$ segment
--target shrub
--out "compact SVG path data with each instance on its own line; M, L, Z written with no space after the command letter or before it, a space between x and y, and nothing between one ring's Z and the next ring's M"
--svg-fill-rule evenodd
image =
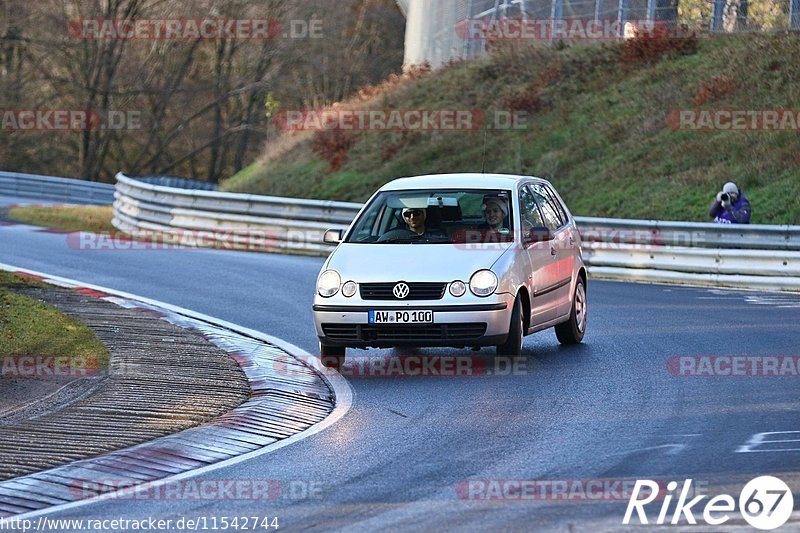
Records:
M323 131L315 133L311 149L330 165L330 172L334 172L338 170L347 162L349 149L353 146L357 139L358 135L353 132L347 132L340 130L333 130L329 131Z
M710 80L700 83L696 94L693 100L694 106L699 106L714 100L731 92L736 88L736 82L731 78L725 75L713 76Z
M620 61L624 64L630 65L642 63L655 63L661 60L666 54L677 54L681 55L695 53L698 48L698 39L696 35L673 34L668 27L662 25L651 29L636 29L633 38L624 41L620 46Z
M433 71L429 63L424 63L419 65L410 65L402 75L391 73L385 80L380 83L363 87L358 91L355 97L351 98L351 101L368 101L378 96L382 96L391 93L408 81L415 81L423 78L429 75Z
M392 142L393 141L388 142L382 146L382 160L385 162L391 159L403 149L418 143L422 136L419 132L402 131L396 141Z
M503 99L502 106L507 110L512 112L521 111L535 112L543 107L541 92L543 88L552 83L558 82L561 78L560 69L554 66L550 66L542 70L536 78L527 88L522 91L511 94Z
M533 90L529 87L528 89L508 96L504 98L502 104L503 108L511 112L524 111L535 112L541 108L541 98L538 93L538 89Z

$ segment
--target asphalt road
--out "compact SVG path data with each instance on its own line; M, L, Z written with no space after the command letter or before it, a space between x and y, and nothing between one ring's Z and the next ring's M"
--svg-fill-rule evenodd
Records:
M703 355L799 355L800 297L589 280L589 329L583 345L564 349L550 330L525 338L524 368L511 375L486 375L456 378L349 378L355 394L352 410L334 426L298 443L203 476L206 480L279 480L288 490L269 502L241 499L111 500L48 515L60 519L205 518L207 522L224 517L278 517L283 529L462 529L505 528L511 530L598 531L619 529L626 503L466 499L458 489L465 480L616 480L651 479L664 483L691 478L707 495L727 492L737 497L746 480L771 472L790 484L795 495L795 510L800 509L800 444L792 442L754 446L745 454L742 447L759 432L800 432L800 397L797 377L675 377L666 369L669 357ZM0 226L0 262L102 285L175 304L275 335L313 353L316 343L310 308L320 259L204 250L156 251L99 251L74 249L65 235L37 231L27 225ZM763 440L796 440L800 433L777 433ZM453 354L452 350L422 350L423 354Z

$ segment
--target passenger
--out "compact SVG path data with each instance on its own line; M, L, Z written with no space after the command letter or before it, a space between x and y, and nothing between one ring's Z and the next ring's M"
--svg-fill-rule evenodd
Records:
M494 196L485 196L481 205L481 209L483 213L484 223L472 229L460 229L453 233L452 239L454 243L477 244L490 244L511 242L513 238L505 222L509 212L507 199L502 197Z
M504 220L508 215L508 204L506 199L498 197L484 197L483 203L481 207L483 211L484 218L489 229L500 232L505 228Z

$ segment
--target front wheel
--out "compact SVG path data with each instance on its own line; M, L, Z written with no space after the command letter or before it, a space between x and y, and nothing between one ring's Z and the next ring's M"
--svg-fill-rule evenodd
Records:
M522 352L524 325L524 316L521 303L520 298L517 298L514 303L514 307L512 312L507 340L502 344L496 346L496 354L499 356L520 356Z
M566 322L555 326L555 333L560 343L566 345L578 344L582 341L585 334L587 322L587 303L585 285L583 279L579 277L577 281L573 297L572 308L569 320Z
M345 361L346 355L346 347L331 346L320 343L320 356L322 364L326 367L340 370Z

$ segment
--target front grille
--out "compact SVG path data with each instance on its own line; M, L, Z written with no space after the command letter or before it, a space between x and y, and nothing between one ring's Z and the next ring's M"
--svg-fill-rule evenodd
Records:
M409 295L401 301L416 300L438 300L443 297L447 284L443 283L415 282L408 282L409 289ZM359 285L360 289L360 295L363 300L399 300L393 295L393 290L397 282L391 282L387 283L364 283Z
M484 336L487 329L487 323L461 323L459 324L398 325L344 324L322 324L323 332L327 338L333 341L361 341L366 342L373 341L396 342L431 341L460 341L475 340Z

